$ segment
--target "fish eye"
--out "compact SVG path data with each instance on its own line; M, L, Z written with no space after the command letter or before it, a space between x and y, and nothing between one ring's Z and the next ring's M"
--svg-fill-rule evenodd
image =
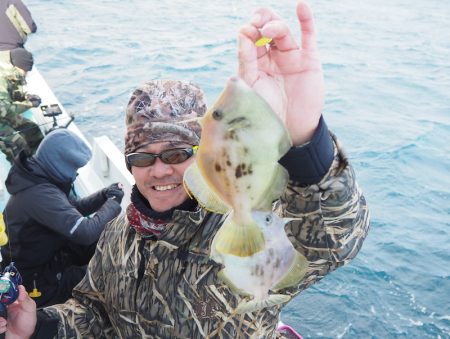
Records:
M216 120L221 120L223 117L223 112L219 110L214 110L212 114L213 118Z
M272 221L272 216L270 215L266 215L265 220L266 224L270 224Z

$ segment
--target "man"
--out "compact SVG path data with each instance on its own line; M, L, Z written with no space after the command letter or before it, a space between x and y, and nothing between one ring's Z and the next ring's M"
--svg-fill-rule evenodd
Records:
M192 147L198 145L199 129L193 125L181 125L175 122L187 116L203 115L206 109L202 92L196 86L178 81L152 81L136 89L127 108L125 147L127 163L136 181L127 214L115 219L103 232L84 279L74 290L74 297L64 304L46 308L40 312L37 327L35 306L21 289L18 303L8 309L9 314L7 335L11 337L29 336L35 328L35 338L115 337L184 338L223 337L228 338L274 337L282 305L271 306L258 311L237 315L232 310L245 297L233 290L217 275L222 267L209 258L211 241L224 220L224 216L206 211L188 196L182 187L183 173L194 160ZM295 146L280 161L290 173L288 188L276 205L281 214L298 218L285 227L295 248L308 259L307 273L299 283L276 292L294 296L333 270L345 264L357 254L368 231L368 210L364 199L355 181L353 170L337 141L329 132L321 115L324 103L323 75L316 48L314 27L311 12L303 2L296 7L302 31L302 46L298 47L286 23L269 9L259 9L250 23L241 28L239 36L239 76L268 102L285 123ZM273 39L269 47L256 47L255 42L262 36ZM0 320L0 330L6 330L6 321Z
M8 51L20 47L24 47L24 43L26 42L28 35L36 32L37 27L28 9L21 0L0 0L0 51Z
M8 161L12 163L14 158L24 149L30 154L34 153L42 140L43 136L38 125L23 116L24 112L32 107L38 107L41 102L40 96L25 93L23 87L26 83L26 74L33 68L33 59L32 54L23 48L16 48L10 52L12 68L0 68L0 150L5 154Z
M77 174L77 170L85 165L91 157L90 148L74 133L66 129L57 129L46 136L34 156L28 158L23 151L17 158L9 173L5 184L10 196L4 211L4 215L10 244L1 248L4 266L8 265L8 260L13 261L20 270L26 288L31 292L35 287L38 293L33 295L38 306L50 305L63 302L70 298L72 289L84 276L87 264L94 252L96 243L106 224L121 212L120 204L124 192L115 184L82 199L76 199L70 191Z

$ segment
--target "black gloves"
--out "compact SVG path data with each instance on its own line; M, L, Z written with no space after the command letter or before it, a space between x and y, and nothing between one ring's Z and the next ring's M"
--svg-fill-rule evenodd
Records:
M12 100L15 101L21 102L26 100L26 96L25 95L22 91L18 90L16 90L12 92L11 95Z
M38 107L41 103L41 98L37 95L31 94L27 94L27 99L32 103L32 107Z
M124 193L122 189L119 185L119 183L114 183L107 187L102 190L102 192L106 199L114 199L120 204L123 198L124 194Z

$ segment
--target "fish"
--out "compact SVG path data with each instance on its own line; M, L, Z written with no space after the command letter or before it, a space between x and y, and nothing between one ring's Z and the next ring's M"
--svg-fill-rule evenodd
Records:
M273 111L266 101L238 77L232 77L228 81L221 95L199 122L202 128L202 134L195 160L185 173L183 182L188 191L205 208L218 213L229 214L217 235L216 247L219 252L241 256L248 256L264 249L265 242L263 233L251 214L252 210L272 211L272 202L279 198L286 188L289 176L286 169L277 162L288 151L292 144L289 134L280 118Z
M212 240L210 258L224 266L218 275L233 291L243 296L235 310L239 314L290 301L292 297L274 292L298 282L305 275L307 264L306 258L295 250L284 229L285 224L293 219L282 218L272 211L273 202L279 199L285 190L289 179L288 171L277 162L292 146L292 141L283 122L264 99L239 78L233 77L228 80L220 96L213 105L199 121L202 128L202 134L194 162L186 169L183 181L186 189L205 209L226 215L225 220Z
M218 237L213 238L211 259L222 264L224 268L219 273L219 277L230 287L232 291L246 297L239 303L234 312L238 314L254 311L279 304L286 303L291 299L291 295L276 293L281 289L298 284L304 277L308 266L306 258L295 249L285 232L284 226L293 219L282 218L271 212L254 211L252 215L261 228L266 240L265 249L250 256L244 257L224 254L217 251L214 243Z

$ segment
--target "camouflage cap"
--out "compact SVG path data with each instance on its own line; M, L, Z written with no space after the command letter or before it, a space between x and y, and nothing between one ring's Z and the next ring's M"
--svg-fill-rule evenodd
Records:
M205 97L203 91L197 86L191 83L173 80L155 80L146 83L136 88L132 94L127 107L126 116L125 155L134 152L139 148L144 147L150 144L169 141L174 142L183 142L193 145L198 145L201 133L201 129L200 124L196 121L183 122L189 119L203 116L207 109Z

